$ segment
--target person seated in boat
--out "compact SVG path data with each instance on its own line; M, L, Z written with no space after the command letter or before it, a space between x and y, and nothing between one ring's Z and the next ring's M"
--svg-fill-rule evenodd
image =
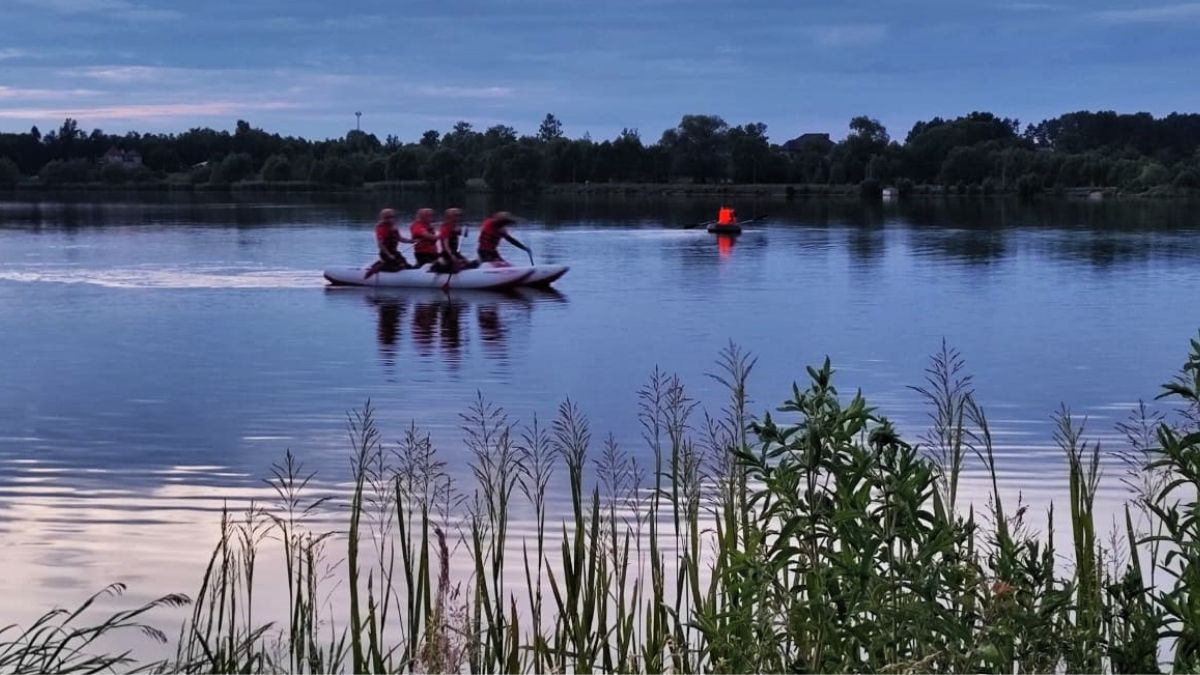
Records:
M434 210L427 208L422 208L417 211L416 220L410 225L410 232L414 246L414 255L417 267L436 262L438 255L438 244L439 238L433 223Z
M507 227L515 222L513 216L507 212L498 212L487 219L480 225L478 237L478 258L481 263L490 263L495 266L506 266L510 265L498 254L498 246L502 238L518 248L529 253L529 248L509 234Z
M736 213L734 209L730 207L722 207L719 211L717 223L719 225L735 225L737 221Z
M463 229L461 225L462 210L458 208L450 208L445 211L438 230L440 254L439 263L442 268L454 271L458 271L469 267L470 263L460 252L460 239L463 235Z
M399 243L412 243L409 239L402 236L396 226L394 209L386 208L379 213L379 220L375 227L375 234L379 256L379 260L371 266L366 275L367 279L379 272L397 272L412 267L399 251Z

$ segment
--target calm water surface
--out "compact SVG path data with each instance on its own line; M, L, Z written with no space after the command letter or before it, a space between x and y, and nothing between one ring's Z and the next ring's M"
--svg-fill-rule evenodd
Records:
M597 438L610 432L636 455L641 450L635 392L656 366L682 375L693 396L715 411L722 393L708 374L720 349L732 340L759 357L751 388L759 413L780 403L807 366L831 357L844 393L858 388L909 434L924 430L925 411L911 390L943 338L964 353L999 442L1003 488L1039 506L1064 493L1066 462L1051 442L1050 414L1064 402L1109 449L1120 445L1113 426L1176 371L1200 322L1200 215L1186 204L1057 203L1034 206L974 201L875 207L821 203L739 205L741 213L768 213L771 218L732 243L679 226L712 217L716 203L552 202L510 205L528 220L518 230L540 258L573 266L554 292L481 293L377 292L325 288L320 269L370 260L372 215L383 203L365 197L329 204L294 200L235 201L212 199L0 202L0 570L1 623L23 619L117 581L126 581L134 599L195 588L216 533L219 509L269 497L261 480L289 447L334 490L347 476L346 412L371 400L386 439L398 438L412 421L431 432L452 472L469 476L458 416L478 393L505 407L512 420L551 417L558 402L569 396L589 414ZM1112 507L1122 499L1120 465L1108 461L1101 500ZM486 205L468 203L476 222ZM970 485L983 489L974 465Z

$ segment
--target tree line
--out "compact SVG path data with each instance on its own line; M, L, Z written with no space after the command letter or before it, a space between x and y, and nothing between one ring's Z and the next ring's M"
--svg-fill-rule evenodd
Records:
M1081 111L1027 125L986 112L916 122L901 141L892 138L883 124L865 115L851 119L847 136L836 143L825 133L808 133L779 143L772 140L762 122L733 126L715 115L687 115L653 142L646 142L636 129L625 129L613 139L567 138L557 117L548 113L535 135L521 135L511 126L497 125L480 131L463 121L444 133L432 129L413 142L352 129L341 138L313 140L270 133L239 119L233 132L198 127L178 134L107 134L98 129L85 133L72 118L43 135L36 126L26 133L0 133L0 186L153 183L223 186L251 182L349 188L369 183L420 181L451 190L472 183L507 192L538 189L547 185L594 183L693 183L861 185L868 190L895 184L902 192L917 185L941 185L962 191L1031 193L1058 188L1115 188L1128 191L1200 190L1200 114L1149 115Z

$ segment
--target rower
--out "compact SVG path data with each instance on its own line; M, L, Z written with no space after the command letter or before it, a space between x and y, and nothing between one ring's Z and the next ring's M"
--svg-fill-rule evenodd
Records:
M469 263L459 250L460 244L460 238L463 234L460 224L462 210L458 208L450 208L445 211L438 233L441 261L442 265L452 270L457 271L468 267Z
M719 209L717 224L720 225L733 225L737 223L736 213L734 209L730 207L724 206Z
M478 256L481 263L490 263L494 266L510 266L499 254L498 248L501 238L520 249L530 253L530 249L508 233L507 227L515 222L513 216L507 212L502 211L494 214L480 225L478 239Z
M433 210L428 208L422 208L417 211L416 220L409 226L414 246L414 255L417 266L423 266L436 261L438 256L438 235L435 231L432 222Z
M409 239L402 236L396 227L394 209L386 208L379 213L379 220L375 227L375 235L380 259L372 265L365 276L369 278L379 272L397 272L411 267L398 248L400 243L412 243Z

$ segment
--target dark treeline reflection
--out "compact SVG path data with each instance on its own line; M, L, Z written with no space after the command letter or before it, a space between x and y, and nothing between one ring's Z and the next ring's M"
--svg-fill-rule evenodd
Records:
M1195 205L1184 201L981 198L977 197L915 198L883 203L830 199L741 199L734 203L743 218L764 217L747 231L761 233L738 240L737 248L743 251L769 245L766 233L777 227L807 228L806 244L819 245L821 231L844 229L849 252L857 263L872 265L897 241L908 241L919 254L981 264L1002 260L1032 245L1051 257L1086 262L1102 267L1151 258L1193 255L1197 251ZM551 246L573 228L686 229L715 216L720 198L545 196L535 200L499 199L476 193L435 199L424 192L329 196L305 195L241 196L193 194L173 195L104 195L105 201L64 196L61 200L0 202L0 228L35 231L81 230L111 226L277 228L333 227L366 232L381 206L397 207L404 218L421 206L462 205L472 228L490 211L503 208L521 216L520 229L546 231ZM722 258L733 254L733 242L717 242ZM631 239L629 255L639 255Z

